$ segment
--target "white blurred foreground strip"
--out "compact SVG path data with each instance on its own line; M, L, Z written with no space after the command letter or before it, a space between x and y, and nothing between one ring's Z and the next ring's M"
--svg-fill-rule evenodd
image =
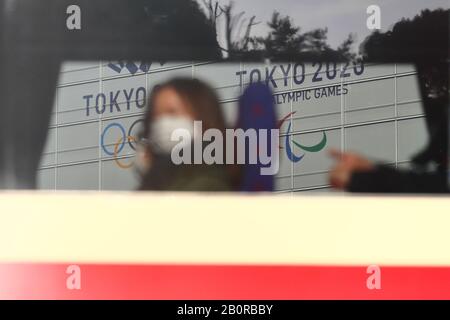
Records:
M52 192L2 192L0 196L0 263L89 263L186 264L343 265L385 265L450 266L450 197L341 196L301 195L297 196L249 195L214 195L178 193Z

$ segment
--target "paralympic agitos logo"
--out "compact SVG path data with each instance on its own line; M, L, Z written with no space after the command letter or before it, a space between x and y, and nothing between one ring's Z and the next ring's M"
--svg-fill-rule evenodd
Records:
M127 144L131 150L136 151L136 145L137 139L134 133L139 125L143 122L143 119L137 119L131 124L127 130L123 124L116 122L111 123L106 126L102 132L100 144L102 149L105 154L112 157L116 163L117 166L123 169L127 169L132 167L134 163L130 162L126 163L122 158L121 154ZM291 129L291 123L288 124L287 131L282 136L280 148L285 150L287 158L294 163L298 163L305 157L307 153L316 153L321 151L327 146L327 135L323 130L321 140L316 144L308 146L300 143L292 138ZM293 112L288 114L278 121L277 129L282 129L283 126L291 116L292 116L297 112ZM303 154L298 154L294 151L293 146L303 151ZM107 136L111 135L115 135L119 134L116 139L111 139ZM106 143L107 139L114 142L112 144Z
M297 156L294 152L291 146L291 142L290 141L292 136L291 134L291 123L289 123L287 130L284 137L284 147L286 151L286 154L289 160L294 163L298 163L305 157L306 153ZM324 130L322 133L322 139L317 144L309 146L303 145L296 141L292 137L292 145L306 152L312 153L316 153L322 151L326 147L327 143L327 136ZM287 120L297 112L291 112L280 120L279 119L278 126L279 130ZM283 148L282 144L279 149Z

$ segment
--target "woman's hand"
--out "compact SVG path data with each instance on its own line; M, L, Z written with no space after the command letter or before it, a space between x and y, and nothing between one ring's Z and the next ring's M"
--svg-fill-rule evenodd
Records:
M363 172L372 171L374 168L374 164L366 158L355 153L347 152L342 152L335 149L331 149L329 153L331 157L337 160L337 164L332 168L329 177L330 183L334 188L343 190L346 189L350 181L351 177L354 172Z

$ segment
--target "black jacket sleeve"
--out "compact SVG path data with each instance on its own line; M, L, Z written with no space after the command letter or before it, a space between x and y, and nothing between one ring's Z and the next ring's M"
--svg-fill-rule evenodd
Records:
M377 166L375 170L368 172L357 172L353 173L349 184L346 191L355 192L378 193L447 193L449 190L445 173L418 173L410 171L403 171L384 166Z

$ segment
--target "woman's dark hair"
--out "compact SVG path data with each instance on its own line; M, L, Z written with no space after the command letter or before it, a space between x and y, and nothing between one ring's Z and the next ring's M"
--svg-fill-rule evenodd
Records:
M213 89L203 82L197 79L187 78L174 78L162 84L155 86L150 94L148 106L144 119L144 124L139 138L148 138L151 131L151 125L153 118L153 109L157 95L164 89L172 89L186 102L190 105L194 114L195 120L202 121L202 127L204 131L211 128L219 129L223 134L225 129L225 125L223 116L218 97Z
M143 127L140 133L139 138L151 139L150 135L153 116L154 104L159 93L164 89L173 89L192 109L195 120L202 121L202 130L213 129L219 129L225 137L225 124L219 100L214 90L209 86L200 80L188 78L175 78L162 84L155 86L150 95L147 110L144 119ZM180 170L186 169L184 165L175 166L166 155L160 155L152 159L153 164L150 169L142 178L140 190L164 190L167 180L167 174L173 176L180 174ZM148 151L152 153L151 146L147 144Z

